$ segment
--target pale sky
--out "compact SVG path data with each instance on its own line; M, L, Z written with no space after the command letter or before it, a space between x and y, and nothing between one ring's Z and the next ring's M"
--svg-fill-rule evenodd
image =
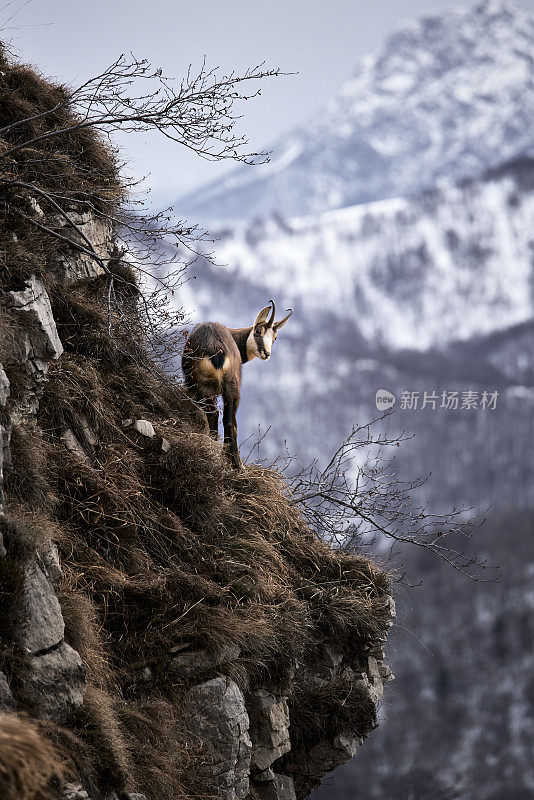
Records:
M74 84L98 72L123 52L133 51L137 57L147 58L168 75L180 79L190 63L199 66L205 54L208 65L220 66L221 71L241 70L265 60L267 64L299 75L271 79L263 84L262 96L243 105L242 131L247 132L254 150L263 148L283 132L304 120L333 96L361 56L374 52L399 22L429 12L471 3L464 1L426 0L270 0L266 4L243 0L32 0L4 1L0 14L3 36L23 61L35 64L45 76ZM157 138L127 136L118 140L133 175L151 173L146 183L153 203L160 206L217 177L234 165L203 161L186 150ZM515 4L534 11L534 0L515 0Z

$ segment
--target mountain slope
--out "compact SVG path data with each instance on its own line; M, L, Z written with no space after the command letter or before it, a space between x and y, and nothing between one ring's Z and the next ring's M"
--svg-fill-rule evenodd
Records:
M440 178L455 179L478 175L492 165L528 152L534 144L534 17L497 0L485 0L466 10L452 9L405 24L390 36L378 54L361 60L336 97L312 118L274 143L271 163L261 166L240 168L229 176L175 202L180 214L203 220L254 218L278 210L284 215L302 215L395 196L415 193L434 185Z

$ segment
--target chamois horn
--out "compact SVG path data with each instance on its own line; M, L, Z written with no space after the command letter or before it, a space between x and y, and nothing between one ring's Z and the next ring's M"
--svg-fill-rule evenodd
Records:
M267 322L267 326L268 328L272 327L274 319L275 313L275 303L272 299L269 301L272 306L272 312Z
M282 319L277 322L273 325L274 330L277 330L283 326L292 314L293 313L293 309L289 308L291 309L286 309L289 313Z

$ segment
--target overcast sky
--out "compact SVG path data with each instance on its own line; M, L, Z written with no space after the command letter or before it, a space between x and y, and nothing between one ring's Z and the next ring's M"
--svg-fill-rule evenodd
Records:
M330 98L352 71L358 58L375 51L389 32L401 21L431 11L469 4L464 1L424 0L269 0L263 3L246 0L26 0L0 2L3 36L23 61L35 64L45 75L72 84L97 73L121 53L129 50L163 68L166 74L180 79L190 63L199 66L205 53L209 65L219 65L222 71L241 70L262 61L299 75L274 79L264 83L262 96L243 105L243 129L257 150L306 117ZM127 136L119 141L133 175L152 173L147 182L154 203L163 204L220 175L230 165L210 163L159 139ZM534 0L515 0L515 4L534 10Z

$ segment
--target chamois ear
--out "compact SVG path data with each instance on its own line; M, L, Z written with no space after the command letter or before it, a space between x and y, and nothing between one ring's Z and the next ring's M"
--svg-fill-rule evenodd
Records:
M274 330L277 331L282 327L283 327L291 315L292 315L293 311L292 309L288 309L288 314L282 319L274 324L273 327Z
M271 300L269 305L263 308L259 313L254 323L254 327L263 323L266 322L270 312L271 312L271 303L274 309L274 301Z

